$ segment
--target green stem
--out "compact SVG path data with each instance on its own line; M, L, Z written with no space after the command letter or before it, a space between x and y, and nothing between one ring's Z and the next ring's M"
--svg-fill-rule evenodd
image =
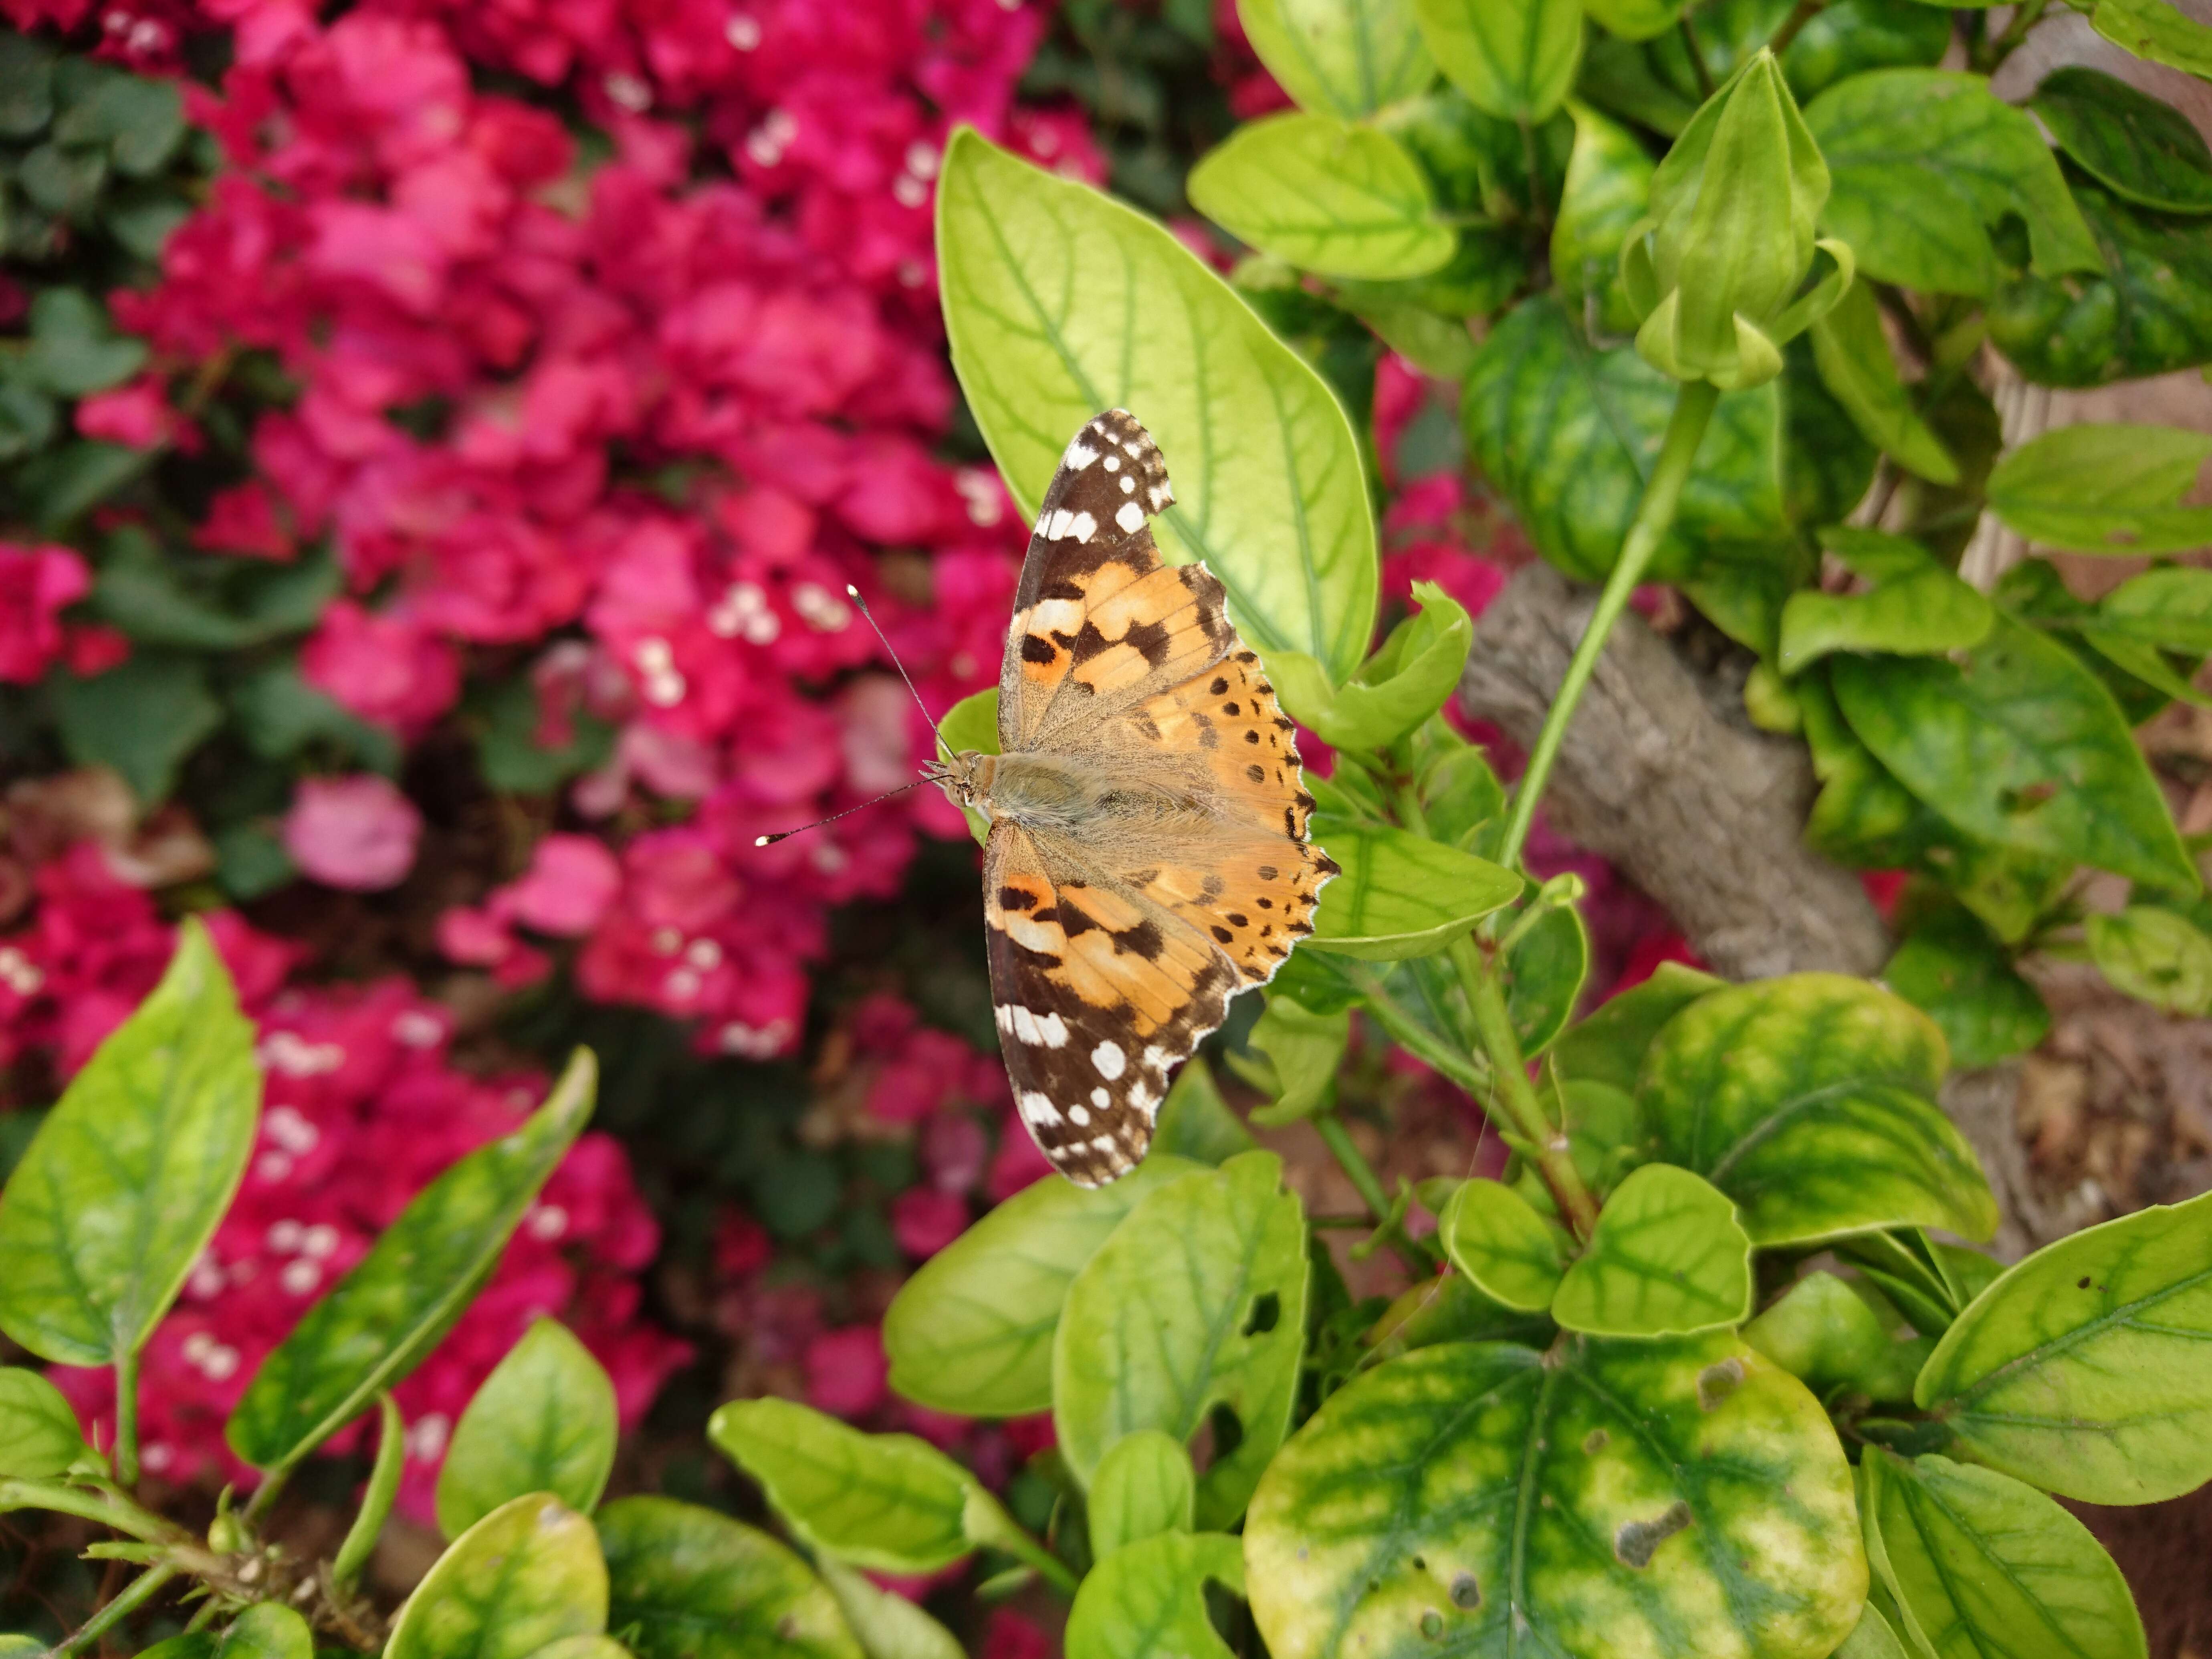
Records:
M1700 48L1692 20L1686 9L1680 17L1678 26L1702 100L1710 100L1717 88L1711 73Z
M1540 1173L1577 1238L1587 1240L1595 1226L1598 1208L1571 1159L1565 1131L1552 1123L1528 1074L1526 1062L1497 977L1486 969L1473 940L1464 938L1454 943L1450 954L1458 970L1479 1037L1491 1061L1499 1092L1492 1105L1505 1117L1514 1135L1532 1151Z
M331 1565L331 1585L342 1596L349 1595L362 1569L376 1545L392 1506L404 1469L404 1433L401 1413L388 1391L378 1395L380 1419L377 1451L361 1508Z
M147 1542L163 1543L179 1541L186 1536L181 1530L117 1492L96 1493L40 1481L20 1480L0 1481L0 1512L23 1508L34 1508L90 1520Z
M1078 1589L1078 1580L1069 1568L1060 1558L1020 1528L1013 1527L1006 1534L992 1540L994 1546L1036 1571L1061 1592L1073 1597Z
M151 1567L103 1607L81 1629L51 1649L49 1659L59 1659L82 1648L135 1612L178 1575L179 1569L172 1565Z
M1768 48L1778 58L1783 55L1805 26L1825 8L1827 0L1799 0L1797 4L1767 43Z
M1720 393L1708 380L1683 383L1636 517L1553 701L1516 791L1497 861L1516 869L1545 784L1554 763L1576 706L1591 678L1608 634L1621 615L1674 518L1680 493Z
M1373 1226L1409 1271L1423 1275L1434 1270L1435 1262L1392 1219L1393 1206L1374 1170L1349 1135L1347 1128L1334 1111L1322 1113L1310 1121L1370 1212Z
M115 1365L117 1399L117 1438L114 1450L118 1480L125 1487L136 1487L139 1474L138 1420L138 1356L135 1348L118 1358Z
M294 1465L288 1463L267 1471L262 1481L239 1515L240 1523L250 1528L269 1510L289 1479Z

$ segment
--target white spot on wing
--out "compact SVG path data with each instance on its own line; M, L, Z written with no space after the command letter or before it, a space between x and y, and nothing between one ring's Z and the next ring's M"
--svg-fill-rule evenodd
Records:
M1064 454L1062 465L1071 470L1079 471L1087 467L1099 459L1099 452L1085 446L1079 435L1069 445Z
M1128 1091L1129 1103L1149 1116L1155 1115L1161 1099L1139 1080L1132 1084Z
M1165 1049L1154 1044L1146 1048L1143 1052L1141 1061L1145 1067L1156 1073L1164 1073L1170 1060Z
M1097 528L1096 519L1087 512L1077 513L1069 521L1066 533L1080 543L1087 543Z
M1171 489L1164 482L1150 487L1148 497L1155 512L1164 510L1173 500Z
M1109 453L1104 459L1104 469L1109 472L1116 472L1121 469L1121 462L1120 457Z
M1033 1127L1047 1125L1056 1125L1061 1121L1061 1115L1048 1097L1038 1091L1027 1091L1019 1096L1018 1106L1024 1122Z
M1115 523L1126 532L1133 534L1143 526L1145 520L1144 512L1136 501L1125 501L1115 514Z
M1030 1046L1059 1048L1066 1044L1069 1031L1060 1014L1054 1011L1040 1016L1024 1006L1000 1005L994 1007L994 1019L1001 1031Z
M1103 1087L1096 1087L1092 1090L1091 1097L1093 1103L1103 1109L1110 1104L1111 1097L1109 1092Z
M1137 485L1133 476L1124 476L1120 480L1120 486L1123 493L1133 495Z
M1126 1069L1127 1062L1126 1053L1118 1044L1109 1040L1101 1042L1092 1052L1091 1058L1098 1073L1109 1082L1120 1078Z
M1077 1127L1087 1127L1091 1120L1091 1114L1085 1107L1079 1104L1070 1107L1067 1115L1070 1121Z

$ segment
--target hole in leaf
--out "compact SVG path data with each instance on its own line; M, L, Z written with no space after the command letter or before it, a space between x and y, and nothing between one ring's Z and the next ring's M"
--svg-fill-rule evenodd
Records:
M1218 1464L1231 1456L1241 1443L1243 1435L1241 1421L1235 1411L1224 1402L1216 1405L1208 1414L1207 1422L1211 1441L1209 1465Z
M1425 1558L1419 1555L1413 1558L1412 1565L1416 1571L1426 1571L1426 1566Z
M1743 1381L1744 1369L1740 1360L1732 1356L1702 1370L1696 1382L1700 1408L1711 1412L1735 1392Z
M1449 1593L1455 1606L1463 1609L1473 1609L1480 1607L1482 1600L1477 1581L1472 1573L1462 1572L1455 1577L1451 1583Z
M1692 1525L1692 1516L1686 1502L1678 1499L1656 1520L1625 1522L1617 1530L1614 1548L1617 1559L1632 1568L1640 1570L1648 1566L1656 1548L1668 1538Z
M1279 1293L1268 1291L1255 1297L1242 1334L1248 1337L1267 1333L1275 1328L1279 1320L1280 1305Z

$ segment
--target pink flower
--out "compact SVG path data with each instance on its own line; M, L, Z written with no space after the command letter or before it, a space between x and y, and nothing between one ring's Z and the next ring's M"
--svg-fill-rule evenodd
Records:
M303 873L324 884L351 890L377 890L398 884L411 868L422 827L421 813L388 780L372 773L349 776L302 779L283 823L283 846Z
M981 1659L1049 1659L1054 1649L1052 1640L1030 1619L1005 1607L993 1609L987 1623L980 1652Z
M217 492L210 502L208 516L194 533L195 544L207 550L289 562L297 550L266 482L256 478Z
M891 1205L892 1231L902 1250L916 1260L927 1259L949 1245L964 1231L969 1220L968 1201L957 1194L917 1187L901 1193Z
M418 736L459 697L459 661L453 649L405 612L375 614L349 599L333 603L301 653L302 677L360 718L392 727L409 738Z
M158 376L147 375L125 386L86 397L76 404L74 419L76 430L84 437L110 441L136 449L152 449L180 436L180 423L167 401L162 383Z
M0 541L0 681L27 685L38 681L64 646L60 611L90 591L91 575L82 558L69 548L49 544L29 547Z
M848 1418L862 1416L886 1398L887 1363L877 1327L858 1326L823 1333L807 1342L804 1358L807 1401L819 1410Z
M555 834L537 843L531 867L521 878L503 889L495 902L514 919L540 933L568 937L586 934L595 927L622 886L621 869L612 854L599 840L579 835Z

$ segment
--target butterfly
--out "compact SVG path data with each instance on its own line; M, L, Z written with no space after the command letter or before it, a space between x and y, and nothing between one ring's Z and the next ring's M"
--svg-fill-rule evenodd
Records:
M1223 1022L1231 995L1268 981L1313 924L1319 889L1339 868L1307 836L1314 799L1304 788L1293 722L1281 714L1261 661L1229 621L1223 585L1201 565L1164 565L1149 525L1175 498L1157 443L1129 413L1114 409L1090 419L1071 441L1044 497L1019 580L1000 679L999 756L962 751L929 771L952 799L990 820L982 866L988 962L996 1022L1019 1116L1054 1166L1076 1185L1096 1188L1127 1172L1145 1156L1172 1068Z

